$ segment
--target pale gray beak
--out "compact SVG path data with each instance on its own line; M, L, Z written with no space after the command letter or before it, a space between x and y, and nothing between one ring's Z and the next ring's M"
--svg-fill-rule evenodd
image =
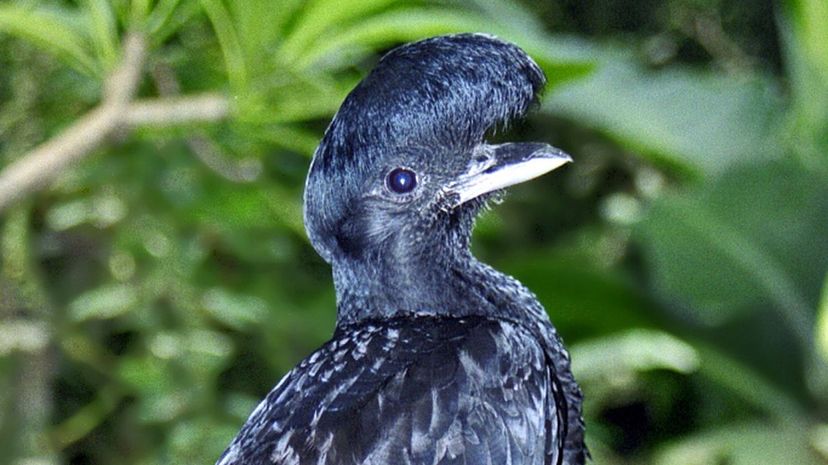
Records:
M457 200L453 206L457 206L485 194L533 179L572 161L571 157L561 150L544 143L507 143L498 145L492 145L482 144L476 148L469 166L466 172L459 176L457 180L448 187Z

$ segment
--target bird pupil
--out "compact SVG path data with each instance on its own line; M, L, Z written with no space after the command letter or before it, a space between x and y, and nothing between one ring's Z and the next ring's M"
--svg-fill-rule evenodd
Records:
M391 190L397 193L406 193L412 191L416 185L416 176L414 172L410 170L402 168L396 168L389 173L388 180L388 184Z

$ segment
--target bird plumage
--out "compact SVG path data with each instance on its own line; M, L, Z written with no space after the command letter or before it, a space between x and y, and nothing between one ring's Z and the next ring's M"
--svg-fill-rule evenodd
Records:
M251 417L256 433L233 444L226 455L229 464L242 458L244 463L312 464L427 464L439 463L500 464L529 464L549 453L549 463L556 463L559 446L546 444L558 438L546 430L557 431L558 416L547 417L539 413L555 410L550 372L541 344L524 329L512 323L479 317L455 318L423 316L377 322L367 321L338 330L333 339L290 372Z
M538 66L517 47L490 36L463 34L429 39L392 50L350 94L334 118L314 156L306 185L305 222L313 246L332 266L337 298L337 326L332 339L290 371L258 406L219 460L218 465L380 465L445 465L449 464L578 465L586 461L581 412L581 393L570 371L569 357L547 315L535 296L517 281L477 261L468 250L474 218L494 191L546 172L570 160L568 156L546 144L484 144L486 130L525 113L546 81ZM395 187L388 178L405 169L404 185Z

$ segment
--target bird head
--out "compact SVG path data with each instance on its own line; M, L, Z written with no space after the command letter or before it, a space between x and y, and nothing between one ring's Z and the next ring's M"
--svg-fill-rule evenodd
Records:
M526 112L546 83L543 73L534 61L516 46L483 34L462 34L437 37L401 46L384 55L372 72L348 95L326 131L312 161L305 189L305 224L312 243L319 254L334 266L367 267L374 278L403 272L409 285L424 270L411 264L420 262L438 265L445 258L467 254L471 229L479 209L494 192L540 175L571 161L570 156L544 143L486 144L484 137L490 128L503 125Z

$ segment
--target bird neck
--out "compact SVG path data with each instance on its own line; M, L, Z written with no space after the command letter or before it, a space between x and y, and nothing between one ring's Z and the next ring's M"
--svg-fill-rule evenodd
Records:
M483 316L508 319L517 321L536 320L548 321L547 315L533 294L518 281L476 260L466 247L449 250L438 250L433 253L416 255L403 261L393 258L393 254L381 254L366 260L333 263L333 273L337 299L337 326L354 324L364 320L427 315L452 317Z

